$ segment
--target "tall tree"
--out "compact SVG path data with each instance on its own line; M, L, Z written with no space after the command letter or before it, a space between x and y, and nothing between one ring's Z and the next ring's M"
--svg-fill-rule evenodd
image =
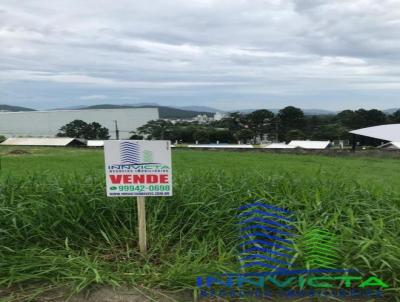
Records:
M142 140L144 137L143 136L139 134L134 131L131 131L130 134L131 134L130 139L135 140Z
M388 122L387 115L383 112L379 110L375 109L370 109L372 110L367 111L367 125L365 126L373 126L385 124Z
M350 129L355 129L373 126L379 125L386 124L388 120L386 115L382 111L375 109L367 110L363 109L359 109L355 111L347 110L343 111L337 114L337 120L341 122L345 126Z
M109 131L108 129L104 127L100 124L96 122L93 122L88 124L84 131L84 138L89 139L108 139L110 138Z
M195 132L193 134L193 139L198 142L201 143L209 143L209 134L210 134L207 130L203 129L197 129L199 130L195 130Z
M98 123L97 122L87 123L81 120L75 120L61 127L60 132L56 135L59 137L84 138L85 139L109 139L109 130Z
M235 134L236 139L242 142L247 143L254 138L254 132L252 130L248 129L242 129L238 131Z
M356 114L354 111L350 110L346 110L339 112L336 116L337 121L341 123L344 126L350 129L356 129L357 127Z
M254 133L255 137L260 137L261 140L263 136L263 135L270 132L272 127L272 123L274 116L274 115L271 111L264 109L260 110L257 110L251 113L246 116L246 121L247 119L249 129L251 129Z
M239 112L234 112L232 113L231 113L226 117L219 121L212 123L212 126L222 128L226 128L230 130L231 131L235 132L241 129L245 126L245 116Z
M304 129L306 125L306 120L303 112L300 108L292 107L294 106L289 106L280 110L278 114L279 122L279 128L280 136L286 140L288 140L288 138L286 138L286 134L291 130L298 130L302 132Z
M280 110L278 115L280 120L281 126L287 129L303 129L306 123L305 118L303 111L299 108L293 107L294 106L289 106Z
M341 140L349 138L350 136L348 128L345 127L339 123L337 124L331 124L323 125L316 129L315 130L312 136L312 139L321 140Z
M287 132L285 135L285 139L288 143L289 142L293 140L302 140L306 138L304 133L303 132L303 131L297 129L293 129L288 131Z
M210 141L212 142L227 143L231 143L235 142L235 137L234 137L232 132L226 129L219 130L217 129L215 130L210 130L210 135L209 133Z
M397 111L393 113L393 114L389 116L389 121L392 123L400 123L400 110L397 110Z
M81 120L74 120L69 123L63 126L59 129L60 132L56 135L59 137L83 138L84 138L86 128L88 124L85 122Z
M173 127L173 126L172 122L165 120L152 120L137 129L137 133L143 135L148 139L162 139L160 140L168 139Z

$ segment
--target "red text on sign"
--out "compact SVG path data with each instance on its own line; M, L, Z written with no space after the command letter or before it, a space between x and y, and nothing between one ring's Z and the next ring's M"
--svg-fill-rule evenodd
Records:
M120 174L116 175L109 175L111 180L112 184L147 184L160 183L164 184L169 182L168 175L169 174L162 174L158 175L154 174L142 174L138 175L134 174L135 175L129 174Z

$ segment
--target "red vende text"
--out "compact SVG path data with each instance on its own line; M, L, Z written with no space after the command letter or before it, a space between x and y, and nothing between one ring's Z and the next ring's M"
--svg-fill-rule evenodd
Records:
M151 174L134 175L130 174L124 175L118 174L120 175L110 175L110 179L113 184L142 184L163 183L167 183L169 182L168 178L168 174L155 175Z

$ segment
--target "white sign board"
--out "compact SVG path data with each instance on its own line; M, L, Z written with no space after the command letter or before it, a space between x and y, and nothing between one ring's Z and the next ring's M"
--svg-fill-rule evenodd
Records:
M104 142L105 164L106 174L107 196L112 197L137 196L172 196L172 178L171 155L171 146L169 141L122 140L109 140Z

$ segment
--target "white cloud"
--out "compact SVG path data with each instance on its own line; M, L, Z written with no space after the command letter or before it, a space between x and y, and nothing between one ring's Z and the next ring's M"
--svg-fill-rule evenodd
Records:
M106 95L87 95L79 97L79 99L84 100L103 100L108 98L108 96Z
M363 65L367 64L366 60L360 58L344 57L339 56L333 57L324 56L323 58L322 56L321 63L324 65L336 64L349 65Z
M244 83L233 82L189 81L129 81L110 78L99 77L80 74L43 72L22 70L7 70L3 71L0 71L0 80L7 81L30 81L51 82L67 84L90 85L113 88L120 88L163 89L184 87L209 86L220 86L242 84Z

